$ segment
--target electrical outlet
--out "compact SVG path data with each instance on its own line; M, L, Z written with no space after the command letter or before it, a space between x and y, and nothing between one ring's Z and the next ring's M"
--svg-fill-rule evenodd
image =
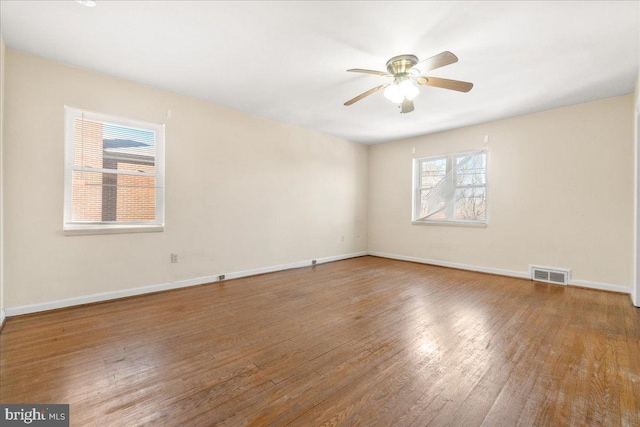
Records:
M171 263L178 263L178 254L171 254Z

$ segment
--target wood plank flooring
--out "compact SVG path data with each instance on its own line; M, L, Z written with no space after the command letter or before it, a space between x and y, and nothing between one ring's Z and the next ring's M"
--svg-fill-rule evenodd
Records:
M242 426L335 426L339 425L392 426L640 425L640 310L632 306L628 296L371 257L343 261L81 307L8 319L0 335L0 401L4 403L70 403L71 426Z

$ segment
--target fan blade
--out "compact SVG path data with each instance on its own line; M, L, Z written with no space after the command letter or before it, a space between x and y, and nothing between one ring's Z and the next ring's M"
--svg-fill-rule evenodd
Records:
M424 60L415 65L414 68L418 68L424 72L436 69L457 62L458 58L452 53L448 51L444 51L444 52Z
M412 100L407 100L409 99L405 98L402 103L401 108L401 113L406 114L404 113L409 113L413 111L414 111L414 105Z
M355 97L344 103L345 106L349 106L358 101L372 94L389 86L389 84L384 84L386 85L381 85L371 89Z
M371 74L378 75L386 77L392 77L392 75L386 72L364 69L350 69L346 71L349 72L353 72Z
M447 89L453 90L461 92L469 92L473 87L473 83L455 80L445 79L441 78L429 77L422 76L417 79L417 84L425 85Z

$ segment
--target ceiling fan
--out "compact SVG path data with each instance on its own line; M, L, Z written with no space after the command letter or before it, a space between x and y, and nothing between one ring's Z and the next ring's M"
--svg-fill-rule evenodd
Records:
M418 75L424 72L436 69L457 62L458 58L448 50L420 62L415 55L399 55L388 60L386 64L387 72L363 69L349 69L348 72L371 74L393 78L393 82L375 87L355 97L344 103L347 107L370 95L383 89L385 97L395 103L400 104L402 113L408 113L414 110L413 100L419 93L419 89L414 84L431 86L463 92L468 92L473 88L473 84L468 82Z

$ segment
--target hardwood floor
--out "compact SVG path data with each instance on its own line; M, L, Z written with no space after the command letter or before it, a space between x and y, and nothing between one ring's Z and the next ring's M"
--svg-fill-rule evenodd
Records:
M134 425L201 426L219 425L390 426L640 425L640 309L633 308L628 296L371 257L354 259L88 306L8 319L0 335L0 401L4 403L70 403L71 425L127 426Z

